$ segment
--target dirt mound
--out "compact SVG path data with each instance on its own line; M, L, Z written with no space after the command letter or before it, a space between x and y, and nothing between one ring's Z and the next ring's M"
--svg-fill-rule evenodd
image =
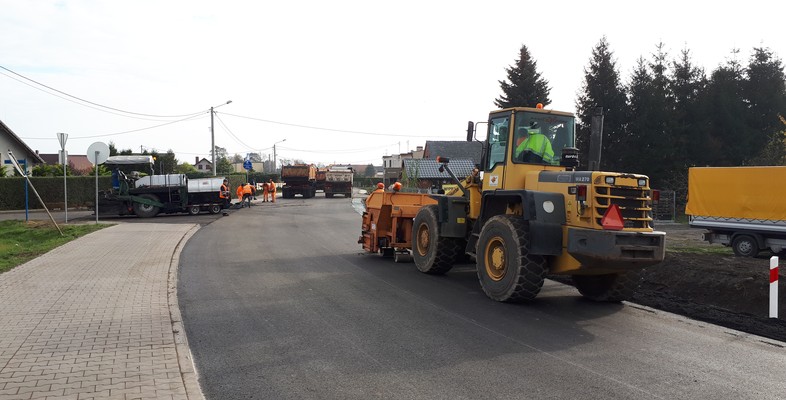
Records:
M786 342L786 279L781 275L779 282L779 319L767 318L769 310L769 259L771 254L764 252L756 258L743 258L734 256L731 250L720 245L711 245L701 240L702 230L691 228L683 224L658 224L657 229L667 232L667 255L663 263L649 268L644 272L642 284L632 301L636 303L724 326L734 329ZM779 270L783 270L786 263L781 258Z

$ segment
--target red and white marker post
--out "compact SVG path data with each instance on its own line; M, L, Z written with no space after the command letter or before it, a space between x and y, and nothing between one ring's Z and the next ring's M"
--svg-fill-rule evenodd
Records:
M778 268L779 262L779 258L776 256L772 256L770 260L770 294L769 317L772 318L778 318L778 278L779 272Z

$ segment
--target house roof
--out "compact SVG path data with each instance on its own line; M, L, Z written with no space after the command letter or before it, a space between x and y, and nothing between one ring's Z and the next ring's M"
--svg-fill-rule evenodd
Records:
M75 170L84 171L88 171L92 169L92 164L89 160L86 155L76 155L68 154L68 162L69 166ZM43 154L38 154L46 164L55 165L60 164L59 154Z
M426 141L423 158L434 159L439 156L455 159L473 160L473 164L480 164L482 149L482 143L473 141L472 142L464 141Z
M16 142L23 148L27 151L29 155L35 158L37 163L44 163L44 160L33 150L23 141L6 125L0 120L0 134L4 134L10 137L12 141Z
M420 179L451 179L447 171L442 172L438 171L441 164L432 159L404 159L404 169L408 176ZM476 165L472 160L466 159L451 159L448 165L451 171L455 174L457 178L462 179L471 174Z

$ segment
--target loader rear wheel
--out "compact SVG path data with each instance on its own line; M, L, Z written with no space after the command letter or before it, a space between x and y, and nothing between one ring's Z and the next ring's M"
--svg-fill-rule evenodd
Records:
M159 207L151 205L140 203L134 202L133 205L134 213L138 216L142 218L148 218L155 217L160 211ZM159 198L152 194L141 194L139 197L158 202Z
M575 275L572 277L575 286L584 297L594 301L603 302L620 302L630 299L633 295L641 280L641 271L629 271L616 274L592 275Z
M412 254L416 267L423 273L438 275L448 272L463 253L463 248L461 248L457 239L441 237L437 220L438 210L437 205L429 205L421 208L415 217L413 223L413 245Z
M477 272L480 284L487 296L496 301L509 302L522 302L534 299L542 288L547 272L547 263L544 256L529 254L530 238L529 226L527 222L519 217L508 215L498 215L490 219L482 228L479 239L476 258Z

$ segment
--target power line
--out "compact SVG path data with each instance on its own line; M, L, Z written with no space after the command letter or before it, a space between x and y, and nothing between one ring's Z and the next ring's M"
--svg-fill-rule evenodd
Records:
M199 115L195 115L189 117L152 126L148 127L125 131L113 133L105 134L101 134L86 136L70 136L69 139L83 139L103 137L114 136L137 132L145 130L157 128L163 126L170 125L176 123L194 119L201 116ZM48 138L34 137L21 137L22 139L31 140L54 140L57 138L46 137Z
M221 113L231 116L263 122L287 126L335 132L359 134L365 135L380 136L405 137L418 137L425 138L440 137L433 135L421 135L399 134L388 134L371 132L347 130L328 128L304 125L284 122L270 120L252 117L244 116L223 112Z
M292 151L303 152L315 153L328 154L332 154L339 153L337 154L350 153L355 153L385 148L391 146L398 144L393 142L392 144L388 144L370 147L365 148L353 149L331 150L307 150L290 148L285 146L279 146L280 149Z
M187 114L177 115L163 115L147 114L128 111L107 106L84 99L59 90L39 82L20 74L1 65L0 64L0 69L4 70L23 79L50 90L76 100L98 107L122 113L140 116L159 118L176 118L193 116L205 112L203 111ZM39 88L37 89L60 98L62 97L49 92L44 91ZM19 80L9 76L6 74L2 74L4 75L25 84ZM75 103L85 106L85 104ZM114 114L118 116L122 114Z
M256 149L252 147L247 144L241 140L232 132L218 115L215 116L215 117L228 133L240 144L244 146L247 146L245 147L250 150L254 150Z

